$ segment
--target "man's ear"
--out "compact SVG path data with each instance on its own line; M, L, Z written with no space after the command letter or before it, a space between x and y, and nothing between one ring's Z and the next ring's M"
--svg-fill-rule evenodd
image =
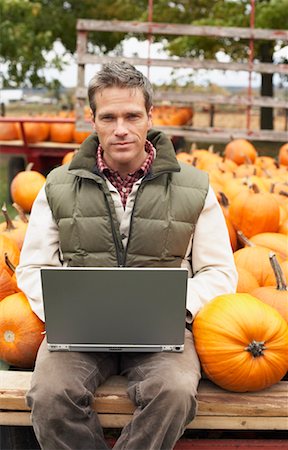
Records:
M152 119L153 115L153 106L151 106L150 110L148 112L148 130L149 130L153 127L153 123Z
M90 111L90 118L91 124L94 130L95 130L95 116L91 108L90 107L89 113Z

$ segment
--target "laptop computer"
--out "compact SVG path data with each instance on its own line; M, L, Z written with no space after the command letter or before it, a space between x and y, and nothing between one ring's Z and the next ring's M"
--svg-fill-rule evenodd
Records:
M184 348L185 320L186 314L187 270L180 268L104 268L54 267L41 269L41 275L48 347L49 351L128 351L139 352L172 351L181 352Z

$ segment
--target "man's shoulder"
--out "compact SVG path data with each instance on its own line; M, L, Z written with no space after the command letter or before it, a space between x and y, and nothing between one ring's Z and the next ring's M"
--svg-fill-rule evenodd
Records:
M47 176L47 183L51 183L66 184L71 182L72 180L71 175L69 172L69 164L71 163L67 163L57 167L50 171L48 175Z
M195 185L206 186L208 187L209 182L209 178L208 173L182 161L178 161L180 168L180 172L173 174L175 175L174 177L175 181L187 183L190 185L195 186Z

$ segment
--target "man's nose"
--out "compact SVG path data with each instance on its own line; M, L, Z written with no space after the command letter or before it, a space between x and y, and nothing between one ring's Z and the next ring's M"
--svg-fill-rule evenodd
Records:
M127 129L127 125L126 127L125 122L124 120L119 118L116 122L116 124L114 132L115 135L122 136L126 134L127 134L128 130Z

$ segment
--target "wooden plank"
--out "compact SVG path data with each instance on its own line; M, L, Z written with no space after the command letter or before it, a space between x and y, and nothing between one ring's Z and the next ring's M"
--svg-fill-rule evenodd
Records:
M214 420L218 416L241 416L239 417L248 416L276 418L281 417L288 420L287 402L288 396L288 382L284 381L277 383L269 388L258 392L246 393L237 393L226 391L215 385L208 380L201 380L199 387L199 405L198 416L213 416ZM124 377L114 376L97 389L95 396L95 408L99 413L106 414L132 414L135 409L134 405L128 397L127 392L127 381ZM8 410L21 411L29 410L25 403L25 395L30 385L32 372L10 371L1 371L0 398L0 408Z
M154 95L154 103L156 104L159 102L167 101L180 104L190 104L196 102L202 104L218 104L242 106L261 106L279 108L284 108L288 109L288 101L273 97L250 97L239 95L219 95L193 93L187 92L179 93L171 91L156 91ZM76 98L87 98L87 88L76 88Z
M96 31L111 32L136 33L141 33L167 35L207 36L214 37L226 37L246 39L254 39L277 40L288 41L288 31L279 29L256 29L240 27L199 26L183 24L179 24L148 22L127 21L109 20L108 21L100 20L78 19L77 22L77 31Z
M261 439L206 439L186 439L185 436L179 440L173 450L210 450L214 449L221 450L258 450L256 449L265 450L273 450L277 449L288 450L288 442L280 439L271 439L267 440Z
M277 73L288 74L288 67L284 64L260 63L252 63L222 62L214 60L202 60L195 58L169 58L165 59L132 57L122 56L118 56L95 55L87 53L83 53L77 56L77 61L79 65L92 64L104 64L113 61L120 61L124 60L129 62L133 65L144 66L148 65L158 67L170 67L182 69L185 68L190 68L196 70L224 70L253 72L266 73L272 74ZM83 85L79 80L78 85Z
M184 93L167 92L161 91L156 91L154 95L155 101L166 101L177 102L183 104L187 103L190 104L194 102L205 104L205 103L214 104L234 105L239 106L249 106L255 107L261 106L279 108L284 108L288 109L288 101L284 100L274 97L264 97L266 96L252 97L250 98L246 96L236 95L217 95L193 93L186 92Z
M155 128L164 132L169 136L181 136L185 137L187 141L196 142L196 141L203 142L222 143L226 143L233 139L237 139L240 138L255 141L287 142L287 132L267 130L253 130L229 128L212 128L210 127L196 128L185 126L180 127L166 126L157 126ZM90 130L88 122L80 121L76 123L76 130L87 131Z
M35 149L40 148L41 150L50 149L55 149L60 148L64 150L66 149L68 150L72 150L76 149L80 147L79 143L70 142L72 143L64 143L48 141L44 141L44 142L33 143L29 144L29 148ZM4 146L19 147L20 149L24 145L22 140L16 140L12 141L0 141L0 148ZM90 128L90 132L91 130L91 126Z
M197 416L187 427L187 429L212 430L283 430L287 430L287 418L279 417L275 417L268 420L262 417L231 417L219 416L215 417L211 416ZM0 410L0 425L4 425L27 426L31 425L31 417L29 411L23 412L17 411L1 412ZM127 424L131 419L132 415L126 414L103 414L99 413L99 418L101 425L105 428L121 428Z
M256 130L251 131L238 129L204 128L198 129L190 127L157 126L156 128L163 131L170 136L184 136L188 141L211 142L217 143L218 142L223 143L228 142L231 140L240 138L252 141L272 141L287 142L287 132L282 132L266 130Z

